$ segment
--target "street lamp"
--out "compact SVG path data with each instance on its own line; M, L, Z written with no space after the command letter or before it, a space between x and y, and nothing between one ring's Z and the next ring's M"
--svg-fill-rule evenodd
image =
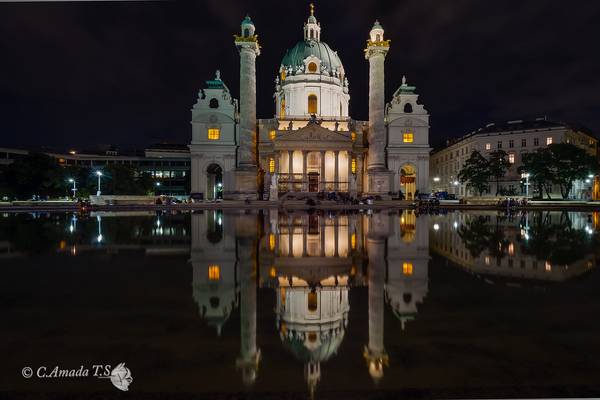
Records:
M526 197L529 197L529 187L530 185L529 180L530 174L528 173L522 173L521 177L525 179L525 183L524 183L526 191Z
M97 188L97 196L100 196L101 194L101 178L103 175L102 171L98 171L100 170L96 171L96 174L98 178Z
M73 198L77 197L76 196L77 187L76 189L76 183L75 179L69 177L68 182L73 184L73 188L71 189L73 193Z

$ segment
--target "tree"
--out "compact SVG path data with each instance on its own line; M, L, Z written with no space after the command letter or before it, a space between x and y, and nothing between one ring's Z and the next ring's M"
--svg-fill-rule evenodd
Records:
M104 175L102 182L102 193L116 195L145 195L153 191L154 188L151 176L147 173L137 174L135 169L132 166L124 164L110 164L101 170Z
M489 176L495 179L496 185L496 197L499 193L499 180L503 177L510 166L511 165L508 160L508 155L505 151L501 150L496 150L490 154L488 165Z
M473 151L470 156L465 162L462 168L458 174L458 177L461 183L467 183L467 187L473 188L481 196L483 192L488 190L489 167L488 162L478 151Z
M45 197L54 197L63 196L67 193L63 168L59 164L55 158L43 154L31 153L21 158L17 159L11 164L5 167L3 174L3 184L8 194L12 197L23 199L30 198L34 195Z
M550 153L550 169L553 176L552 181L560 187L562 198L567 199L572 189L574 181L584 179L591 173L595 173L598 169L598 165L594 157L589 155L585 150L570 143L558 143L547 146Z
M550 151L546 148L540 148L533 152L523 154L522 159L522 165L519 169L519 173L525 173L529 174L529 182L534 185L534 186L541 199L546 191L546 194L549 200L551 197L551 186L554 176L549 166L551 163L551 156Z

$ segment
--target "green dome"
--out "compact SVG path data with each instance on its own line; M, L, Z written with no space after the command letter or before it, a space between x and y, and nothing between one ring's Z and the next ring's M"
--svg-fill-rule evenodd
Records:
M334 70L343 66L339 57L325 42L310 40L308 41L300 41L291 49L287 50L281 64L287 67L295 67L302 66L305 59L310 56L314 56L320 60L322 65L326 66L329 71Z

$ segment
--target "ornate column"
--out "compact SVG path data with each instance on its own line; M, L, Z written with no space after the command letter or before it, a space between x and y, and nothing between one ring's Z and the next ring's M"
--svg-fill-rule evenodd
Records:
M306 151L302 151L303 161L303 182L302 186L303 186L303 191L308 191L308 186L307 167L307 156L308 152ZM306 187L304 187L305 183L306 185Z
M235 35L235 43L240 55L240 91L239 114L239 135L240 141L237 151L237 167L234 174L235 178L235 187L233 191L225 193L226 197L236 199L258 199L257 172L257 146L256 119L256 70L255 65L256 57L261 53L254 25L247 15L241 24L241 36Z
M292 150L288 150L288 192L294 191L293 190L293 182L292 184L293 176L293 152Z
M369 128L368 137L369 141L367 175L368 179L367 192L372 195L387 195L390 190L390 171L386 169L385 150L386 143L385 126L385 119L384 66L385 57L389 49L389 40L384 40L383 33L385 32L377 20L371 30L364 57L369 61Z
M335 178L334 177L335 182L334 187L335 191L339 191L339 151L335 151L335 175L334 174Z
M326 190L325 183L324 185L325 179L325 153L326 155L325 151L321 151L320 154L321 169L320 176L321 185L320 190Z

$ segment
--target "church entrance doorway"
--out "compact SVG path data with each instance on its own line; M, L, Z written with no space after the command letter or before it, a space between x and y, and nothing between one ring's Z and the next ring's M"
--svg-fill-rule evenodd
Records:
M308 186L309 192L318 192L319 188L319 173L315 172L309 172L308 175Z
M207 186L206 199L211 200L222 199L223 192L222 175L222 168L217 164L210 164L207 168Z
M416 168L410 164L406 164L401 167L400 174L400 188L404 195L406 200L414 200L416 195Z

